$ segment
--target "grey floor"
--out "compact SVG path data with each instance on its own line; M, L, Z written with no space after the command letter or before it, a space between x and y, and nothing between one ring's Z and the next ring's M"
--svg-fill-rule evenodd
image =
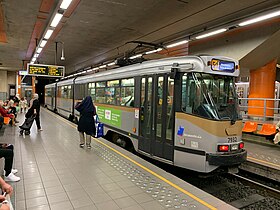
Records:
M0 133L0 142L6 142L15 144L15 166L19 171L18 175L21 177L21 181L16 183L12 183L14 190L14 204L16 210L66 210L70 209L83 210L92 210L97 209L108 210L121 209L128 210L149 209L153 210L162 209L210 209L200 202L203 201L218 209L235 209L202 191L175 177L136 156L113 145L105 140L101 141L120 151L128 157L139 163L196 196L196 198L185 193L178 189L171 186L165 181L147 171L116 152L100 143L93 141L93 149L79 149L79 137L74 125L50 112L43 109L41 112L42 132L38 132L34 122L30 136L18 136L19 128L7 126ZM24 121L24 114L19 114L18 118L20 122L19 125Z

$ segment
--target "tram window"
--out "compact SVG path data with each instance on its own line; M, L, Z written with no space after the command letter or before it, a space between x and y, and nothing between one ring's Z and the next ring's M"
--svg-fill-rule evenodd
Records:
M105 99L107 104L118 105L119 105L119 100L120 96L119 98L120 92L120 88L111 87L107 87L106 89L105 87Z
M85 97L84 95L85 91L84 87L85 88L84 84L76 84L75 87L75 100L81 100Z
M111 81L108 81L107 83L107 87L119 87L119 80L115 80Z
M134 104L134 87L122 87L121 91L121 95L120 104L123 106L132 106L133 108Z
M96 88L96 103L105 103L105 88Z
M134 105L134 79L132 78L128 78L130 79L122 79L121 82L121 90L120 105L125 106L129 106L133 107Z
M142 78L141 85L141 106L143 107L144 106L145 98L145 85L146 79L144 78Z
M99 87L105 87L106 86L106 82L97 82L96 85L97 89Z
M166 136L166 141L170 144L172 144L173 143L172 138L172 131L174 120L173 118L172 120L173 113L172 115L173 110L174 106L173 108L174 89L174 79L171 79L169 76L168 79L168 85L167 94L168 92L167 99L167 113Z
M70 99L72 95L71 96L72 91L71 90L71 86L70 85L68 86L62 86L61 89L61 96L62 98L66 98Z
M132 78L128 78L130 79L122 79L121 82L121 86L134 86L134 79Z
M95 102L95 83L89 83L88 86L88 95L90 95Z

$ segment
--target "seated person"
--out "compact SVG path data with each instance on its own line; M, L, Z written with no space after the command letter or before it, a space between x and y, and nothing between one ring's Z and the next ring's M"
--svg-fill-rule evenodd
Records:
M274 142L274 144L278 144L280 141L280 120L276 125L276 134L273 140Z
M4 178L6 181L15 182L16 182L20 180L20 177L15 176L14 173L16 173L19 171L16 169L12 169L13 161L14 157L14 153L13 149L14 149L13 145L9 144L0 144L0 158L3 158L4 156L5 162L4 170L5 170Z
M0 186L2 190L2 193L5 193L11 196L13 191L13 190L12 186L7 183L0 177ZM0 195L0 202L2 203L0 209L1 210L10 210L10 205L8 201L7 201L5 196L4 195Z
M0 100L0 113L2 116L3 117L9 117L11 120L12 125L15 126L15 116L13 114L9 114L8 111L9 110L7 110L3 107L3 103L4 104L2 100Z
M8 104L8 112L9 114L13 114L15 117L15 123L19 122L16 120L17 116L17 108L13 100L10 100Z

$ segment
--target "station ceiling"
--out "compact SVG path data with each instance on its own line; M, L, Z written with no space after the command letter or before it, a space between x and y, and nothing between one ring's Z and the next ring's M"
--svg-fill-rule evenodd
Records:
M73 72L88 66L93 66L116 58L135 48L136 44L126 44L126 42L135 40L156 43L163 43L184 38L192 34L198 33L213 27L222 26L223 24L232 22L267 9L280 6L279 0L168 0L73 0L70 6L64 14L62 19L47 44L44 48L38 60L43 64L55 64L55 42L58 42L58 52L56 64L66 66L66 73ZM17 71L23 68L23 60L25 64L32 58L36 45L36 39L41 39L48 25L61 0L29 0L25 1L13 0L0 0L0 70ZM60 60L61 47L64 42L65 60Z

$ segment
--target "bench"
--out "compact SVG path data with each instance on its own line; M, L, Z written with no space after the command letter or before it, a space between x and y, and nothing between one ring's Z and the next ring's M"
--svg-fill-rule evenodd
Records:
M250 133L251 132L256 132L257 130L258 124L255 122L246 121L242 130L242 132Z

